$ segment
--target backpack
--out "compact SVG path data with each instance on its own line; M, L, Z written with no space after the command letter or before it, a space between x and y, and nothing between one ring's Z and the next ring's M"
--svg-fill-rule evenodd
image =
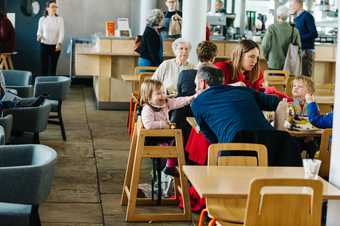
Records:
M141 35L137 35L134 41L134 52L138 54L140 53L140 49L142 40L142 36Z
M300 49L296 42L296 39L293 43L294 30L294 26L292 26L292 30L289 47L288 48L284 65L283 70L285 70L289 72L289 75L301 76L302 66L302 59Z

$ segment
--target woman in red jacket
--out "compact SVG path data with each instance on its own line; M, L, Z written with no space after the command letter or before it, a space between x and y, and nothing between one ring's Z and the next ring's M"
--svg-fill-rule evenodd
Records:
M251 40L242 40L237 47L233 50L232 55L231 61L221 62L215 63L216 67L224 71L224 84L239 86L245 86L254 89L258 91L263 91L263 84L264 80L263 77L263 73L260 69L259 64L260 49L257 43Z

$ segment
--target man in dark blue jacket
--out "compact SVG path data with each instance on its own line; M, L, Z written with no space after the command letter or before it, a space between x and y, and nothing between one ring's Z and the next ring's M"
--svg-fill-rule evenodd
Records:
M314 55L315 55L314 46L315 39L318 35L315 24L314 17L307 11L303 9L303 0L290 0L290 8L292 12L295 16L295 26L299 31L301 39L302 49L302 75L308 76L312 76L313 69Z
M243 87L226 86L222 85L222 74L219 69L208 66L204 66L198 69L195 81L196 85L196 90L203 92L192 102L192 111L200 128L203 133L211 143L228 143L232 142L259 143L266 145L268 152L269 165L299 165L299 159L298 148L291 144L292 140L289 135L285 132L275 130L265 118L262 111L275 111L279 104L280 100L275 96L267 95L249 88Z

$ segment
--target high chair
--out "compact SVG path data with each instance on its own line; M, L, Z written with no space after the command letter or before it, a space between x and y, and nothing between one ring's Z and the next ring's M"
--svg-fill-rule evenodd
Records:
M264 73L264 82L265 86L273 86L277 88L277 89L281 91L285 91L286 87L287 87L287 83L289 75L288 76L288 71L282 70L265 70Z
M321 136L321 140L319 153L319 157L318 157L322 162L319 173L320 176L327 179L329 176L330 161L330 157L331 147L330 140L332 136L332 129L324 129Z
M215 165L222 166L268 166L267 149L264 145L260 144L244 143L226 143L224 144L213 144L209 146L208 157L208 165L211 166ZM206 204L207 208L202 211L200 216L198 225L203 226L203 215L207 213L212 219L209 223L209 226L217 225L230 226L236 226L243 225L245 213L246 201L245 199L230 199L210 198L206 198Z
M130 222L133 221L145 222L154 221L191 221L191 210L189 202L188 185L187 181L182 170L182 167L185 163L182 136L182 131L179 129L160 129L156 130L144 129L140 117L136 123L133 132L130 148L126 173L125 176L121 200L121 205L127 205L126 221ZM139 180L141 172L141 163L144 158L176 158L178 163L179 180L175 180L175 190L176 198L181 193L183 200L183 212L179 213L170 212L158 213L151 212L147 213L141 213L136 210L137 205L141 205L148 206L157 204L158 200L153 200L149 198L138 198L137 195ZM147 146L145 143L145 137L169 137L175 139L175 146ZM177 205L176 199L165 199L160 200L160 205Z
M138 81L136 81L136 84L134 84L133 92L131 93L129 111L127 125L128 129L128 133L131 137L133 131L134 123L136 122L137 116L137 111L138 107L141 107L140 96L140 87L144 80L151 78L153 74L153 72L144 72L140 73L140 71L145 70L149 71L150 70L156 68L154 67L143 67L139 66L135 68L135 72L137 72L138 77Z

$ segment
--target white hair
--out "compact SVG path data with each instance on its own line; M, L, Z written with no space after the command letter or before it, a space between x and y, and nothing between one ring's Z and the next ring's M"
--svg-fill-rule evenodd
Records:
M189 42L182 38L179 38L175 40L172 44L172 49L174 54L176 55L176 51L179 45L179 44L183 44L187 45L189 52L190 52L192 47L190 43L191 42Z
M161 23L164 16L162 11L159 9L152 9L149 14L147 19L146 20L147 24L150 26L157 26L161 24L159 23Z
M282 5L278 7L276 11L277 17L280 17L283 21L287 20L287 19L289 16L289 8L288 8L285 6Z

